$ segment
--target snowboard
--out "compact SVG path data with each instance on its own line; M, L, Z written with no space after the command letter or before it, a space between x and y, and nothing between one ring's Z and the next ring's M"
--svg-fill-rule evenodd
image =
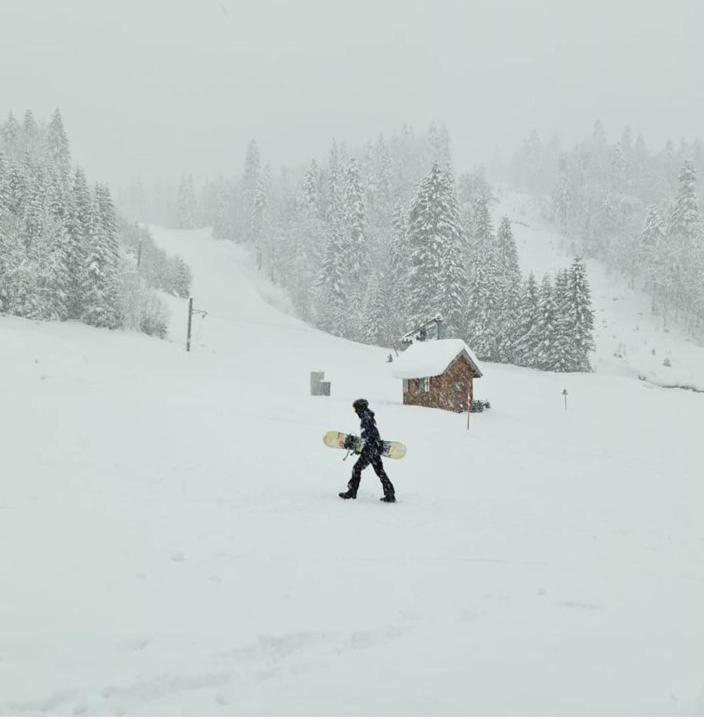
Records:
M350 436L352 441L352 451L358 454L361 452L365 442L358 436L335 431L329 431L323 436L323 441L326 446L333 448L345 449L345 440ZM403 443L396 441L382 441L383 448L380 455L394 459L400 459L404 457L406 453L406 448Z

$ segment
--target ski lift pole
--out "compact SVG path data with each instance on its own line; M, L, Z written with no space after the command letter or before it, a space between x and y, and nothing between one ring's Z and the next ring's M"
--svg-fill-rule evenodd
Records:
M190 352L191 338L192 322L193 302L193 298L189 296L188 311L187 331L186 350L188 352Z
M194 313L199 314L203 319L207 315L208 311L193 308L193 297L189 297L188 312L187 334L186 345L186 351L190 353L191 344L192 322L192 318Z

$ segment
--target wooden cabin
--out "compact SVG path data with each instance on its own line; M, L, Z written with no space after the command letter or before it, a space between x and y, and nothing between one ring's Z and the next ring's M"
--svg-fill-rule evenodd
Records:
M403 381L403 404L424 406L459 412L468 411L474 392L474 379L482 376L476 357L462 339L445 339L429 341L416 341L393 362L392 375Z

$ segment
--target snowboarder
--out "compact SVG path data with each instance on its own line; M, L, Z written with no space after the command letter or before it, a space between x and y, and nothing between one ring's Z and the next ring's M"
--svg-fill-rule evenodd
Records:
M381 438L374 417L374 413L369 407L366 399L358 399L353 402L354 411L360 419L362 432L361 436L364 441L364 446L356 463L353 468L352 476L348 484L348 491L339 493L342 499L355 499L361 479L362 470L371 464L382 484L384 495L380 500L389 503L396 503L394 487L385 472L381 458Z

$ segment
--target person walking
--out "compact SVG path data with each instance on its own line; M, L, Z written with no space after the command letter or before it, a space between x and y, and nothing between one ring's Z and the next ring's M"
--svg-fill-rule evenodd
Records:
M360 420L361 430L361 437L364 443L359 458L353 467L352 475L348 485L347 491L338 493L342 499L355 499L360 484L362 471L370 465L380 479L385 497L380 498L381 502L392 503L396 502L394 487L385 472L381 458L381 454L383 447L381 438L377 428L374 413L369 407L366 399L358 399L353 402L354 410ZM344 444L346 448L352 449L352 442Z

